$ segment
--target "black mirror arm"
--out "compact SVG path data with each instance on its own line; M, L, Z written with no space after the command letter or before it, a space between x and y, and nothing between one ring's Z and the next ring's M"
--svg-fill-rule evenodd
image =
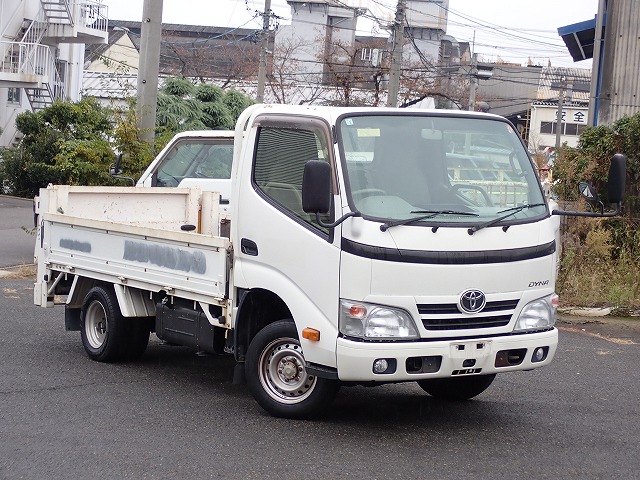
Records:
M551 213L551 215L571 216L584 217L598 218L607 217L613 217L621 215L623 211L622 203L617 203L616 211L610 212L604 212L604 205L601 203L600 205L601 211L596 213L597 212L584 212L572 211L556 210L554 209Z
M320 213L316 211L316 220L319 225L325 228L334 228L344 222L347 218L352 217L361 217L362 214L359 212L350 212L344 215L338 219L334 222L330 223L324 223L320 218Z

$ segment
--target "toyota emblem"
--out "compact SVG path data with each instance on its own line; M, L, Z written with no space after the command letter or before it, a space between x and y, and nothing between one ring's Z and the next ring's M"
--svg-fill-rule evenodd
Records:
M465 291L461 294L460 299L458 305L459 310L464 313L478 313L485 307L486 303L486 299L485 295L482 291L474 289Z

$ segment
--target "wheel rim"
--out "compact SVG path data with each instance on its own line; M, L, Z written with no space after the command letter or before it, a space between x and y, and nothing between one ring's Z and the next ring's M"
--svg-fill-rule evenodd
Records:
M262 386L269 396L280 403L293 404L301 402L307 398L315 388L317 381L317 377L306 374L305 363L300 343L296 339L288 338L280 338L270 343L262 352L259 363L259 376Z
M93 301L86 310L85 317L85 332L88 342L92 348L99 349L104 343L107 331L107 318L105 310L101 303L97 301Z

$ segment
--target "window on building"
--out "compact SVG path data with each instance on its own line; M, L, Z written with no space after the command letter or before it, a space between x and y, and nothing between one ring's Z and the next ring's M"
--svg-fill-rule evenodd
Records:
M555 127L556 123L554 122L541 122L540 129L541 134L550 134L555 133Z
M577 131L578 129L578 125L576 124L565 124L564 133L566 135L570 135L574 136L578 135Z
M21 102L21 89L19 88L14 88L10 87L9 89L8 87L8 103L16 104L20 104Z
M563 123L561 129L561 134L571 136L577 136L581 134L584 129L585 125L581 124L569 123ZM556 134L557 122L541 122L540 127L540 134Z
M371 61L372 57L372 49L370 48L362 48L361 55L361 59L364 61Z

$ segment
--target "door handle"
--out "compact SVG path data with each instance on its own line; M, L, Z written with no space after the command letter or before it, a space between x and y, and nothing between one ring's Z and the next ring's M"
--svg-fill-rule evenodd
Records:
M241 252L247 255L254 256L258 256L258 248L257 244L253 241L246 238L242 238L241 241Z

